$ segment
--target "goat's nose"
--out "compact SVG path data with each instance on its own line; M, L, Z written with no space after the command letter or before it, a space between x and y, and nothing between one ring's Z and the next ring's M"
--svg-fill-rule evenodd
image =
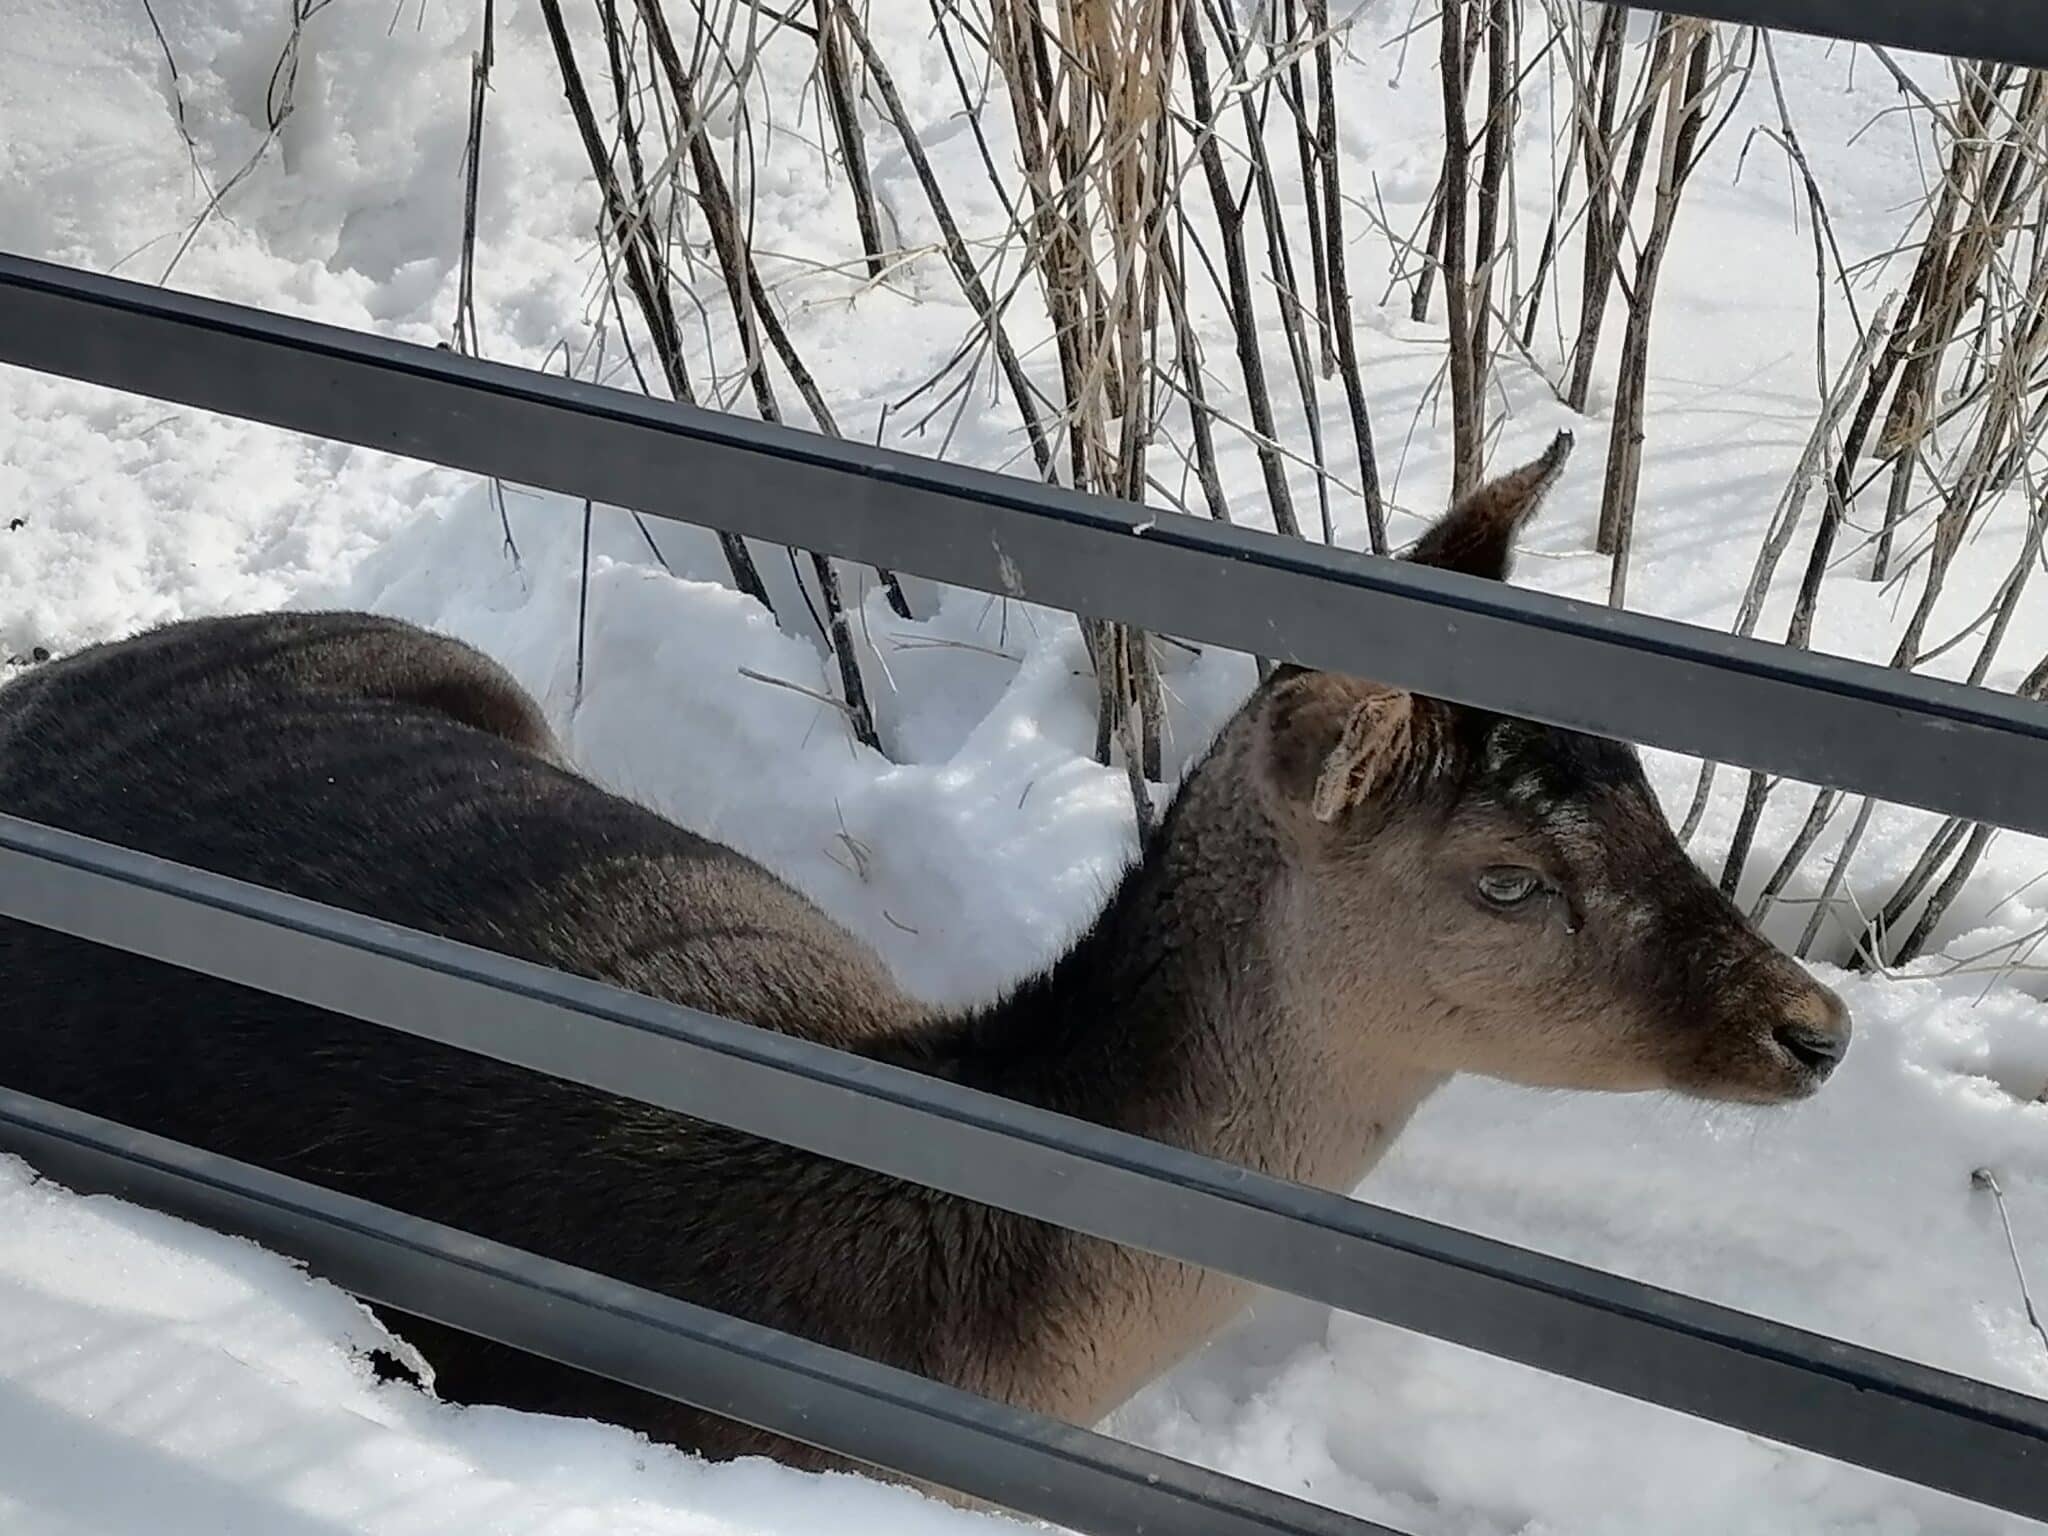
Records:
M1853 1029L1847 1008L1833 991L1815 984L1810 993L1791 1004L1773 1032L1776 1042L1796 1063L1819 1077L1828 1076L1846 1053Z

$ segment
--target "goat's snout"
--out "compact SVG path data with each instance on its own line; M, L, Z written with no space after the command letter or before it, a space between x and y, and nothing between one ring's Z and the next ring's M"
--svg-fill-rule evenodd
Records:
M1773 1043L1816 1088L1833 1071L1846 1053L1852 1033L1852 1021L1846 1006L1834 991L1806 977L1806 985L1787 1002L1772 1032Z
M1714 987L1713 1025L1701 1039L1699 1053L1681 1070L1678 1086L1704 1097L1752 1103L1777 1104L1800 1101L1818 1092L1846 1057L1853 1033L1850 1011L1839 995L1790 958L1752 933L1744 940L1751 950L1744 963L1724 970Z

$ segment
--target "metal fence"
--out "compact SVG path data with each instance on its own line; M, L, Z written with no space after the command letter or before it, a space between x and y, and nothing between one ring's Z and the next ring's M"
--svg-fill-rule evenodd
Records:
M1481 707L1615 735L2048 835L2048 710L1986 692L1118 503L0 254L0 361L1264 654L1359 673ZM1090 1234L1203 1266L2027 1516L2048 1521L2048 1402L756 1028L0 815L0 914L528 1067ZM114 1193L255 1238L370 1298L907 1475L1093 1533L1365 1533L1384 1528L796 1338L1 1088L0 1144L75 1187ZM1700 13L1922 48L2048 64L2034 0L1700 0Z

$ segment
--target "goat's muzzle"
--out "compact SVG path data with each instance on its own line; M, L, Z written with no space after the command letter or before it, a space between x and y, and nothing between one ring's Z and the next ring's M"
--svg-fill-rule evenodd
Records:
M1721 972L1710 989L1711 1012L1673 1086L1701 1097L1757 1104L1780 1104L1803 1100L1818 1091L1846 1056L1852 1033L1851 1017L1841 998L1790 957L1751 934L1747 960Z
M1785 1060L1796 1084L1803 1082L1808 1093L1818 1089L1845 1056L1853 1030L1848 1008L1834 991L1809 978L1807 987L1789 1002L1772 1032L1772 1044Z

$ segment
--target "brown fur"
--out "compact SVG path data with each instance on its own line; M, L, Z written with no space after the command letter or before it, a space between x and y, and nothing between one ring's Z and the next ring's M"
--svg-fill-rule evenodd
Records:
M1415 562L1489 579L1504 579L1510 569L1513 545L1521 527L1534 512L1570 457L1574 441L1570 433L1561 431L1541 457L1491 482L1476 487L1444 518L1427 531L1408 557Z
M1054 965L983 1010L938 1017L906 997L866 946L761 868L563 769L533 703L495 666L455 643L362 615L291 615L180 625L54 664L0 691L0 808L912 1068L1328 1189L1354 1186L1438 1083L1463 1070L1534 1084L1782 1102L1818 1087L1849 1033L1841 1003L1755 934L1677 847L1627 747L1427 700L1368 680L1283 668L1226 725L1100 916ZM1056 1415L1089 1423L1211 1336L1243 1303L1239 1284L679 1117L19 925L0 922L0 1078L19 1087ZM450 1396L611 1419L716 1455L760 1450L818 1465L802 1448L416 1320L401 1319ZM1470 497L1417 547L1475 575L1493 574L1563 458L1553 453Z

